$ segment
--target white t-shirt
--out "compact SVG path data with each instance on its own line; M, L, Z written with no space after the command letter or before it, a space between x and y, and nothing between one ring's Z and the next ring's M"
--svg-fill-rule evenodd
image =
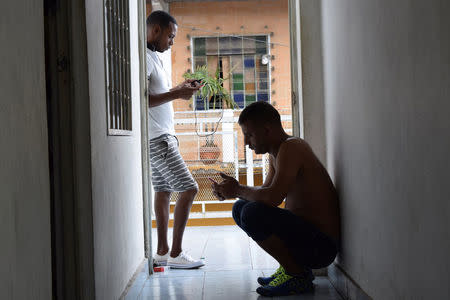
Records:
M158 106L152 107L149 108L149 138L152 139L156 138L164 134L169 134L173 135L175 134L173 117L174 119L174 113L172 103L171 101ZM171 88L171 80L168 74L164 69L162 61L157 54L157 53L147 49L147 65L148 91L150 95L155 94L167 93Z

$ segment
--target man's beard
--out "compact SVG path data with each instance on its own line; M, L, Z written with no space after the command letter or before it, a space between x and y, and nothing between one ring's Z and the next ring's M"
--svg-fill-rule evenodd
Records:
M157 51L157 46L148 42L147 43L147 48L152 51L154 52Z

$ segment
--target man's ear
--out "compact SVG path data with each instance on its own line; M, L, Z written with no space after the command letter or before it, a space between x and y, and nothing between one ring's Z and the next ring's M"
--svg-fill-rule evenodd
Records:
M161 30L161 26L158 24L153 24L151 29L154 36L158 36L160 34Z

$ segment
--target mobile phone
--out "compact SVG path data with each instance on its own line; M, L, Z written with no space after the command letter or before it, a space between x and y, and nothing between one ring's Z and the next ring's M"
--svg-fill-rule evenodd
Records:
M197 83L201 84L201 80L195 79L197 80L195 80L191 82L191 86L194 87L196 86L196 82Z

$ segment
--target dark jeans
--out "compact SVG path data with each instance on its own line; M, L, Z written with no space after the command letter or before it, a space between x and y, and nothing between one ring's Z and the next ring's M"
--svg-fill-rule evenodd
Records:
M260 203L247 201L242 199L235 202L232 212L236 224L247 233L250 237L256 241L263 241L273 234L280 238L287 246L293 256L301 266L313 269L323 268L331 264L334 260L337 254L337 243L330 237L320 231L313 225L286 209L270 206Z

